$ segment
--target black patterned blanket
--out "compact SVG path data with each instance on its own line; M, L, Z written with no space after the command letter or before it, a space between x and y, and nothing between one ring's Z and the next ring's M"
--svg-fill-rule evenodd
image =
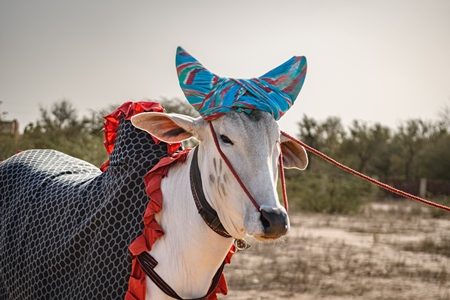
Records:
M109 165L104 172L86 162L53 150L26 150L0 163L0 299L124 299L131 269L131 262L128 246L143 230L142 217L149 199L145 191L143 177L161 158L168 155L168 145L153 139L149 134L134 127L128 119L138 110L143 110L163 111L158 103L135 103L127 102L115 114L118 127L110 156Z

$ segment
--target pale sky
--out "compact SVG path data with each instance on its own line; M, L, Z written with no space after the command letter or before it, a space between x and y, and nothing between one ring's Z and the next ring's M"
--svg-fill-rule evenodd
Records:
M39 115L39 105L48 106L64 98L71 100L82 116L90 109L98 109L132 100L169 98L174 97L184 98L176 78L175 51L179 44L216 75L228 77L247 78L260 76L295 55L305 55L308 61L308 73L302 90L293 107L279 122L281 128L292 134L298 134L297 123L304 114L322 121L328 116L339 116L347 126L354 119L377 122L395 129L401 121L412 118L435 119L439 110L450 103L450 0L314 0L271 0L219 1L207 0L185 1L86 1L44 1L0 0L0 102L0 111L8 111L7 119L19 119L22 130L27 123L36 121Z

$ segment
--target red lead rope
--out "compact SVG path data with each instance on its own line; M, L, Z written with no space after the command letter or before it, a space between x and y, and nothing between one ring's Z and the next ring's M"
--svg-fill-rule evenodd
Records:
M325 160L350 173L363 179L379 186L389 191L410 199L421 202L428 205L448 211L450 211L450 207L429 201L397 189L386 184L376 180L368 176L354 170L338 162L317 150L294 138L288 134L284 132L281 133L293 141L302 146L309 151L320 157Z
M284 201L284 206L286 210L287 212L289 208L287 195L286 188L284 171L283 160L282 152L280 150L279 161L280 174L281 184L282 194Z

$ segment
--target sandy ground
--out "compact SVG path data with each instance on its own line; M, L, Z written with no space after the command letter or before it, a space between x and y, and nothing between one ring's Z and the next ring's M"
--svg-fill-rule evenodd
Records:
M234 255L231 265L226 267L225 273L229 286L229 294L219 299L302 299L306 300L319 299L341 300L348 299L422 299L450 300L450 217L434 219L422 207L403 202L376 204L368 206L362 214L350 216L338 216L319 214L290 214L291 222L291 230L285 240L272 244L263 244L249 238L252 248Z

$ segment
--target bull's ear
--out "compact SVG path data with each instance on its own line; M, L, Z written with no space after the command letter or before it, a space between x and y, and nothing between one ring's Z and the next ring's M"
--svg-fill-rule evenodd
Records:
M282 133L281 134L280 139L281 145L281 149L283 156L283 162L284 168L296 168L300 170L305 170L308 164L308 159L306 151L303 146L300 145Z
M159 139L165 142L171 143L180 142L194 136L194 118L188 116L177 114L170 114L154 112L145 112L136 115L131 118L131 121L134 126L147 132Z

